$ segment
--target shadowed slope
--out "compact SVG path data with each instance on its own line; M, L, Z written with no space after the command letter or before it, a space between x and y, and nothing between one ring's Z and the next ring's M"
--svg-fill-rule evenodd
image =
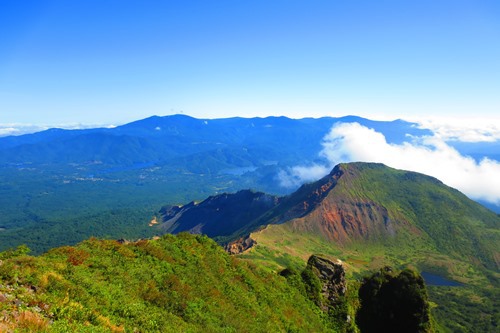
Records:
M230 235L243 226L254 220L267 211L276 205L279 201L278 197L248 190L243 190L233 194L222 194L210 197L199 203L192 202L183 206L165 206L160 211L161 219L163 222L161 226L164 232L173 233L178 233L183 231L187 231L194 234L205 234L211 237L224 236Z

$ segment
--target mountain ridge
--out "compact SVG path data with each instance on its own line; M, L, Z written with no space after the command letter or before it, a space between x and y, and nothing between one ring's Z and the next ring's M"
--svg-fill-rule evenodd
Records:
M341 246L363 241L386 243L408 243L419 244L457 257L473 254L485 266L498 269L500 254L490 245L484 245L482 238L488 239L497 236L500 218L492 212L471 200L458 191L445 185L438 179L418 173L390 168L380 163L367 163L355 162L336 165L328 175L315 182L303 185L297 191L276 201L276 205L263 212L259 211L254 220L247 219L245 224L234 224L231 232L222 234L214 229L210 235L222 242L229 242L249 234L266 225L286 225L292 232L313 234ZM226 205L221 198L211 198L213 205ZM192 214L204 215L197 207L191 205ZM456 235L453 242L448 239L449 232ZM167 233L176 231L166 228ZM183 224L182 218L176 222ZM225 217L231 219L231 213ZM238 230L234 225L240 225Z
M163 116L165 117L154 116L112 128L101 128L70 130L51 129L35 133L18 136L0 137L0 151L3 151L3 157L0 161L4 163L11 160L36 162L39 157L44 163L58 161L50 154L36 157L36 150L41 143L43 148L49 141L63 149L70 137L75 137L84 142L88 134L98 133L104 137L127 136L146 139L160 147L165 146L160 139L168 138L173 143L184 144L204 138L209 140L213 145L219 142L243 144L256 141L260 144L267 142L276 142L277 138L287 137L293 143L297 141L298 146L303 146L305 142L301 143L289 133L299 130L317 145L335 122L349 122L356 121L363 125L371 127L384 133L390 142L404 142L406 134L415 134L424 135L430 133L428 130L418 129L411 123L398 120L392 122L376 121L354 116L293 119L285 117L243 118L199 119L184 115ZM25 146L16 156L10 148ZM398 126L391 126L397 122ZM280 133L276 136L271 133ZM81 158L88 156L84 154Z

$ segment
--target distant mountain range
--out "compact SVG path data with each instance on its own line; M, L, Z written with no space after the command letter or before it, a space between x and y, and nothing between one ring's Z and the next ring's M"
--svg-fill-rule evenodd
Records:
M285 117L208 119L197 119L182 115L161 117L155 116L113 128L102 128L78 130L51 129L33 134L0 138L0 163L7 164L14 163L49 164L98 162L109 165L132 165L142 163L172 163L201 172L209 170L213 165L221 170L228 167L238 167L258 166L274 163L295 163L299 160L310 160L316 158L322 139L335 122L356 122L374 129L384 134L389 142L400 143L406 140L408 135L423 135L431 132L419 129L414 124L399 120L389 122L373 121L358 117L289 119ZM204 164L204 160L216 162Z
M365 119L356 116L294 119L282 117L254 118L198 119L182 115L161 117L155 116L113 128L101 128L77 130L52 129L32 134L0 138L0 250L26 243L38 254L58 245L73 244L90 236L113 238L145 237L154 235L154 229L147 227L152 215L162 206L202 200L212 195L237 192L245 188L281 196L288 194L297 188L282 186L278 174L295 166L322 162L320 155L323 139L337 122L356 122L383 134L389 143L400 144L414 137L433 134L428 130L421 129L415 124L400 120L384 122ZM486 146L456 144L477 158L497 153L496 149L488 150ZM500 207L489 205L492 210L500 211Z

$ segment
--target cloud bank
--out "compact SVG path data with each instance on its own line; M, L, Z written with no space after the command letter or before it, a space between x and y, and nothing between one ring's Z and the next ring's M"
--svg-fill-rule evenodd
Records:
M116 127L115 125L105 124L107 125L99 124L100 125L92 124L69 124L47 125L26 124L14 123L8 124L0 124L0 137L7 136L17 136L21 135L34 133L46 130L50 128L55 128L75 130L79 129L100 128L98 127L111 128Z
M476 117L470 118L452 118L448 117L444 118L434 117L432 118L425 118L409 120L409 121L418 123L420 128L423 128L431 130L435 136L447 141L457 141L474 143L481 142L494 142L500 140L500 117L496 118L480 118Z
M322 143L323 148L319 155L325 160L324 164L317 164L305 166L296 166L280 173L279 178L283 186L291 187L315 180L327 174L337 163L359 161L384 163L390 167L423 173L437 178L446 184L459 190L474 199L481 200L500 205L500 162L486 158L477 163L473 158L461 155L458 151L450 146L439 136L411 138L412 141L401 144L389 144L384 135L357 123L337 123L324 138Z

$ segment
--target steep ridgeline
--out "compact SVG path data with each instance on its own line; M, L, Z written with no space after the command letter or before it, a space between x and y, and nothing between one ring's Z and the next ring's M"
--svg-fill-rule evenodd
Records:
M162 222L160 227L164 232L171 233L177 233L185 231L195 234L205 234L212 238L232 236L235 232L256 219L279 203L278 197L259 192L255 192L248 190L243 190L233 194L222 194L210 197L199 203L192 202L183 206L165 206L160 211L160 218Z

